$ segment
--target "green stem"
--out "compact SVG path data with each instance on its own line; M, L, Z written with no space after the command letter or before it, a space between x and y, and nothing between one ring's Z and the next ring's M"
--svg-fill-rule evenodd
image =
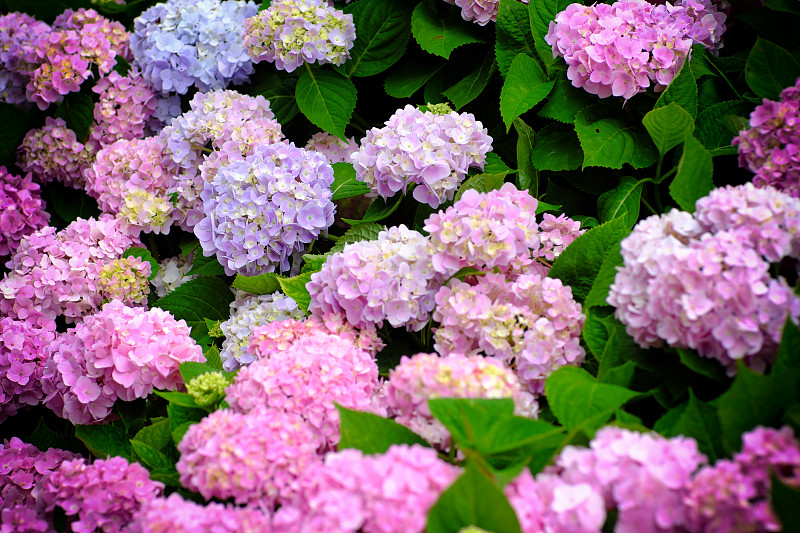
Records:
M642 198L642 202L645 206L651 213L655 215L659 214L647 201L643 196Z
M675 167L663 175L662 175L658 181L659 184L677 172L677 167Z
M742 95L738 92L734 86L721 69L708 57L707 61L719 74L725 81L736 95L739 100L743 99Z
M148 236L148 242L150 247L150 251L153 257L156 261L160 261L160 260L157 247L153 233L149 233Z

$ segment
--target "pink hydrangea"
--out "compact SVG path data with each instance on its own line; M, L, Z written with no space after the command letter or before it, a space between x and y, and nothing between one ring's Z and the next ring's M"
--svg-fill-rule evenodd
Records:
M22 104L26 102L25 89L33 72L39 66L39 59L36 53L36 35L50 33L50 26L25 13L13 12L0 16L0 101L12 104Z
M308 141L305 146L305 150L315 151L323 154L330 164L341 162L350 162L350 156L359 150L358 144L353 137L343 140L327 132L316 132Z
M90 130L90 142L96 143L100 147L109 145L120 139L136 139L144 137L147 123L155 112L157 104L157 93L146 84L139 71L132 69L124 77L114 70L99 80L91 89L99 96L93 112L95 124Z
M181 456L176 466L182 484L206 498L234 499L235 503L257 505L269 510L277 503L282 503L300 490L298 478L321 459L317 454L318 441L312 429L297 415L274 408L245 415L225 409L214 412L189 428L178 445Z
M46 362L49 357L49 343L55 339L55 323L51 322L42 328L28 322L20 321L4 316L0 320L0 422L16 414L20 408L39 404L44 396L41 386L41 382Z
M449 3L454 4L461 9L461 15L464 20L473 22L482 26L486 25L490 22L496 21L500 0L444 0ZM519 0L521 3L528 4L528 0Z
M233 411L242 413L281 410L301 417L313 429L324 450L333 449L339 440L339 416L335 404L355 410L385 414L385 410L378 400L377 394L380 388L377 366L372 355L353 346L351 342L334 335L321 332L314 332L299 338L284 349L272 349L260 354L261 358L238 372L233 383L226 390L226 400Z
M144 503L129 527L132 533L269 533L271 529L271 516L257 509L236 507L213 502L204 506L184 499L176 492L165 498L155 498Z
M359 530L365 533L420 533L424 531L428 512L440 495L460 475L460 469L440 459L435 450L417 445L393 445L385 453L378 455L364 455L358 450L348 449L326 455L324 463L320 463L309 469L301 480L301 491L289 505L285 505L276 513L273 523L274 531L284 533L311 533L323 531L327 533L351 533Z
M522 382L531 393L540 394L544 391L544 381L552 372L565 365L580 366L586 354L580 344L580 335L584 320L580 305L572 298L572 290L558 279L543 277L538 274L523 274L511 282L502 274L489 273L479 277L473 286L454 278L436 293L436 309L432 318L441 324L434 332L435 349L442 355L484 353L514 365Z
M9 255L15 252L22 238L46 226L50 218L50 214L45 211L45 203L41 198L41 188L39 184L32 182L32 175L29 173L23 177L10 174L4 166L0 166L0 256Z
M73 453L55 448L51 448L43 452L34 446L23 442L18 437L14 437L9 440L5 440L0 447L0 509L3 510L2 524L7 524L5 512L12 509L22 509L37 510L37 499L34 489L41 480L59 467L62 462L78 458ZM24 528L10 530L16 532L28 531Z
M393 327L405 327L410 330L419 331L426 324L435 305L434 295L445 280L444 276L435 272L431 264L432 248L428 239L418 232L401 225L381 232L376 240L346 244L344 250L330 256L323 265L321 271L312 274L310 282L306 285L311 297L309 312L318 315L329 313L338 313L346 315L347 321L357 328L382 327L386 320Z
M667 439L653 433L641 433L612 426L599 429L588 448L566 446L555 460L553 471L557 473L562 481L572 485L586 483L603 495L607 510L616 509L618 513L615 531L619 533L652 533L684 530L689 524L688 511L682 500L688 494L692 475L707 459L698 451L697 444L693 439L682 437Z
M75 132L68 128L65 121L60 118L45 117L45 126L28 132L18 150L17 159L17 165L25 172L30 172L38 182L48 182L54 179L72 188L83 188L84 184L83 177L84 172L91 164L95 153L92 147L78 142Z
M35 491L40 504L50 513L57 506L63 509L67 517L71 518L71 530L77 533L99 531L107 533L119 533L127 530L128 525L139 511L142 505L160 495L164 488L163 484L150 479L148 470L138 463L129 463L124 457L111 457L105 460L101 459L89 464L83 459L68 460L61 463L60 467L38 484Z
M458 187L465 178L470 167L483 169L486 155L491 149L492 138L488 134L488 130L470 113L457 113L448 109L441 112L423 111L408 105L391 116L383 128L371 128L362 140L360 150L351 156L358 179L366 184L381 197L388 198L413 186L413 198L434 208L453 198Z
M385 387L386 402L390 413L395 416L397 421L424 437L428 442L445 448L449 446L450 436L443 424L434 418L428 405L428 399L436 398L513 398L516 415L535 418L538 412L538 404L530 393L524 391L519 379L512 369L500 361L478 356L466 356L455 354L443 357L433 354L420 353L411 357L403 356L399 365L390 371L388 382Z
M60 231L48 226L24 238L6 266L11 270L0 283L0 313L21 320L30 320L42 326L62 314L68 323L79 321L83 316L99 310L103 300L97 285L101 269L105 263L121 257L125 250L132 246L142 246L129 224L104 214L98 219L77 219L64 229Z
M46 405L58 415L76 424L87 424L101 421L108 417L116 400L130 401L148 396L155 389L175 390L183 388L183 380L179 371L180 364L187 361L206 362L202 349L190 336L190 330L184 320L176 320L166 311L156 308L150 310L128 307L117 300L104 304L102 311L88 317L74 328L58 336L51 345L52 357L47 364L43 381L43 389L47 395Z

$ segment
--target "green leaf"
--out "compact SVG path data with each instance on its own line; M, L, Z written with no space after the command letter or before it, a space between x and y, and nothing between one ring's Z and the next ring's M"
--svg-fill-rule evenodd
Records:
M563 206L559 204L552 204L539 200L536 210L536 215L541 214L547 212L558 212L562 210Z
M622 240L629 232L624 217L620 217L589 230L569 245L555 261L548 275L550 277L561 279L564 284L571 286L573 295L577 301L583 302L586 298L599 273L605 257L614 250L614 246Z
M800 523L800 490L796 487L786 484L779 479L774 471L771 471L771 488L770 501L771 507L783 527L780 530L786 533L796 532Z
M497 12L497 19L495 23L496 33L495 51L498 65L501 74L504 78L512 61L519 53L524 53L532 57L536 57L535 43L531 31L527 6L517 0L500 0Z
M616 277L617 267L623 265L620 242L617 242L609 246L600 268L583 305L585 309L594 306L605 306L610 287Z
M576 114L581 110L595 102L586 90L575 88L565 74L557 79L553 88L546 102L538 112L539 117L549 118L563 123L572 125L574 123Z
M206 256L200 253L196 253L193 258L192 267L186 275L201 275L210 276L225 275L225 271L218 261L216 255Z
M579 367L565 366L552 373L548 378L545 385L545 394L552 410L558 421L569 429L575 428L583 422L593 418L602 413L609 412L609 416L632 399L641 395L624 387L599 382L585 370ZM592 421L586 429L591 433L602 426L606 419L599 418Z
M489 174L501 174L505 175L517 172L516 170L510 168L499 155L493 152L489 152L486 156L485 164L483 170L484 173Z
M161 391L157 390L154 391L156 395L169 401L171 404L183 407L190 408L203 409L195 403L194 397L187 393L176 391Z
M519 54L513 61L510 66L500 94L500 112L508 132L514 119L531 109L545 98L551 91L555 81L548 80L538 61L525 54Z
M356 87L351 80L334 71L321 69L313 69L306 64L306 69L302 74L297 82L296 93L297 104L301 112L315 125L332 134L345 140L345 128L348 124L355 108L357 97Z
M386 230L385 226L375 223L362 223L364 224L359 224L346 231L344 235L341 236L331 250L331 252L338 252L343 250L346 244L363 241L376 240L380 232Z
M171 402L167 406L167 410L173 442L177 443L175 439L176 430L181 429L181 426L188 423L190 425L199 421L209 414L207 410L182 406Z
M450 54L458 47L466 44L484 42L483 40L476 36L470 24L465 22L459 17L451 15L440 20L426 0L417 5L412 14L411 24L413 36L422 49L432 54L449 59Z
M63 436L47 427L44 418L39 418L38 424L32 434L25 440L29 443L35 446L41 451L45 451L51 448L64 448L64 438Z
M331 254L327 253L323 255L308 254L304 254L302 258L304 262L301 273L308 272L314 273L320 271L323 265L330 255Z
M476 526L493 533L521 533L520 525L515 513L500 487L472 466L468 465L465 471L448 489L443 492L428 514L425 531L429 533L457 533L467 526Z
M766 0L766 7L778 11L794 13L800 13L800 5L794 0Z
M170 461L168 457L144 442L134 440L130 440L133 450L136 454L149 469L167 469L174 468L174 464Z
M154 306L168 311L178 320L184 320L191 329L191 337L201 344L210 344L211 340L208 334L208 329L204 319L208 318L212 320L228 320L230 313L230 304L234 299L234 295L226 283L217 277L207 276L201 276L183 284L157 301Z
M745 69L745 79L750 88L760 97L774 100L778 100L783 89L794 84L800 73L800 65L794 57L785 49L767 40L758 37L748 57Z
M333 195L331 200L337 200L365 194L370 191L369 186L362 182L357 180L355 170L352 163L342 162L332 164L334 172L334 181L331 187Z
M170 423L168 418L163 418L157 422L141 429L135 436L133 440L141 442L151 447L155 450L161 450L172 442L171 437Z
M55 118L62 118L66 123L67 127L75 132L78 142L85 143L88 137L90 129L94 121L94 103L89 95L77 92L73 92L68 94L58 106L54 115Z
M711 464L718 458L725 456L725 451L722 443L720 422L714 407L697 399L690 388L689 393L689 400L684 404L672 409L656 422L654 429L662 435L669 438L675 437L679 435L694 438L697 442L699 450L708 457Z
M671 102L665 106L657 107L647 113L643 119L643 123L659 152L663 155L686 139L694 130L694 122L692 116L684 109L674 102Z
M206 364L210 366L216 370L222 370L222 363L219 350L213 343L210 347L205 350L204 355L206 358Z
M274 273L266 273L261 275L251 276L244 276L237 274L232 285L233 288L242 290L251 294L260 295L273 293L280 290L280 286L279 279L284 277Z
M75 425L75 435L87 448L95 457L103 459L114 456L121 456L131 461L131 446L127 436L122 428L107 424L105 425Z
M686 367L699 374L718 382L725 383L730 380L724 368L717 360L699 355L696 351L687 349L677 349L680 361Z
M381 197L377 198L371 203L364 216L361 220L357 220L342 218L342 221L352 225L358 225L377 222L386 218L392 214L397 209L404 198L404 194L397 194L388 200ZM392 201L393 199L393 203L388 203Z
M617 331L612 330L605 345L601 358L597 376L597 380L603 383L628 387L633 377L635 369L635 363L626 359L622 347Z
M16 150L21 144L27 132L38 125L34 118L34 112L27 112L14 105L0 102L0 123L4 124L0 131L0 164L8 166L14 163L16 159L15 154Z
M696 201L705 196L713 189L714 185L712 180L713 172L713 163L711 154L695 137L690 135L685 141L682 155L679 161L676 175L669 187L670 194L681 209L690 213L694 211Z
M382 0L361 0L346 7L344 11L352 15L357 34L357 38L349 52L351 58L345 62L342 68L347 76L371 76L384 71L398 61L404 55L410 35L410 10L402 3L386 2Z
M54 181L44 185L44 195L48 201L48 205L52 212L68 224L79 218L87 219L92 217L96 217L100 215L100 211L95 200L87 195L83 190L79 190L66 187L58 182Z
M178 425L172 429L171 433L171 437L173 441L174 445L178 445L189 428L197 422L195 421L187 421Z
M531 156L532 164L539 170L559 171L574 170L580 167L583 161L583 154L579 141L573 128L564 124L550 123L538 132Z
M488 54L478 68L450 87L441 93L448 99L454 104L456 110L459 110L479 96L483 92L496 69L496 65L493 54Z
M655 163L657 158L657 149L640 126L625 121L619 117L619 112L601 104L582 109L575 117L575 127L584 155L583 168L596 166L620 169L625 162L637 169L647 167Z
M297 104L296 93L297 78L293 76L280 75L275 72L271 72L267 70L262 70L257 73L247 94L260 95L267 99L270 104L270 109L274 112L276 120L282 125L286 125L300 111Z
M187 361L180 364L179 368L184 384L186 384L194 378L203 374L211 372L219 372L220 370L214 365L208 363L204 363L189 361ZM233 373L223 372L226 377L232 377ZM209 350L217 348L213 345Z
M485 193L494 190L498 189L503 186L505 174L478 174L467 179L459 188L454 197L454 201L458 201L467 190L474 189L479 192Z
M800 330L788 316L783 329L777 357L772 369L772 374L785 375L800 374Z
M306 272L291 278L277 278L284 293L295 301L300 309L307 312L311 299L308 291L305 286L310 280L312 273Z
M616 188L602 194L598 199L598 213L601 222L607 222L615 219L621 217L625 218L625 227L631 230L638 220L640 211L641 195L644 182L628 176L624 176L620 178L619 184Z
M698 111L698 90L696 81L691 68L687 61L673 80L660 96L653 109L655 109L667 106L671 103L675 103L681 107L690 114L692 118L696 118Z
M122 255L123 258L132 257L136 257L149 263L151 267L151 273L147 280L152 280L157 274L161 267L148 249L140 247L130 247Z
M554 62L552 55L552 48L543 41L549 30L549 25L555 18L558 13L566 9L570 2L569 0L536 0L529 3L529 14L531 26L531 30L537 46L537 50L540 56L545 62L549 61ZM548 49L550 53L547 54Z
M693 78L697 80L706 75L714 77L718 77L716 73L709 67L706 48L700 43L693 45L691 59L689 63L692 71Z
M401 66L388 75L384 83L384 88L387 94L396 98L409 98L427 83L433 76L437 74L445 64L443 62L435 64L423 64L416 62L411 62Z
M516 152L518 172L516 178L516 185L521 190L528 190L532 197L538 197L539 193L539 179L538 172L532 162L532 150L534 146L535 136L534 131L520 118L515 118L513 123L518 136L516 147Z
M752 105L740 100L721 102L711 106L701 112L696 121L695 137L708 149L713 150L722 147L730 147L731 141L738 131L730 129L727 118L748 115L752 110Z
M364 454L381 454L386 452L392 444L419 444L425 446L430 446L424 439L407 428L390 419L384 418L371 413L352 410L335 404L339 414L341 439L338 446L339 450L350 448L361 450Z

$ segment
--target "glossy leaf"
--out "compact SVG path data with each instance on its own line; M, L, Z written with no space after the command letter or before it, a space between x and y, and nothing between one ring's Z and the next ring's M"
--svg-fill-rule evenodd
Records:
M301 75L297 83L296 92L297 105L302 113L315 125L332 134L345 140L345 128L349 122L356 104L357 96L356 86L349 79L334 71L322 69L313 69L306 65L306 69Z

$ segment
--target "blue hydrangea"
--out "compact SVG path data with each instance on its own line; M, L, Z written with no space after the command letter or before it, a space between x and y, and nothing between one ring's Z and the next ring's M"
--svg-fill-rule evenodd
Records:
M293 253L300 253L333 223L335 210L332 200L333 169L322 154L307 151L292 144L277 143L257 146L253 154L220 167L212 181L205 183L201 197L205 217L193 228L206 256L215 254L228 275L236 273L249 276L275 271L286 272L290 267L289 259Z
M244 49L241 31L244 20L257 14L258 8L254 2L237 0L167 0L144 11L134 22L134 30L130 38L130 45L134 58L134 63L142 70L144 78L159 91L186 94L192 84L202 91L224 89L230 83L238 84L248 81L253 69L253 63Z

